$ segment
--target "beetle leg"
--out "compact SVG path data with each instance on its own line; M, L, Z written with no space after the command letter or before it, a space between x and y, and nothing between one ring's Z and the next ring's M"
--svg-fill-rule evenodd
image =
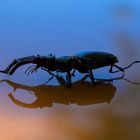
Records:
M113 71L113 66L115 65L111 65L109 72L111 73L115 73L121 71L119 70Z
M84 77L79 80L80 81L82 82L86 80L89 76L89 74L86 74Z
M52 80L54 77L53 75L52 77L51 77L44 83L45 85L49 83L48 82Z
M124 69L116 65L111 65L109 72L112 73L116 73L121 71L124 72ZM113 66L119 69L120 70L113 71Z
M65 79L61 76L57 76L56 79L61 86L65 86L66 84Z
M124 68L120 67L116 65L114 65L115 67L119 69L119 71L120 71L124 72Z
M56 70L57 73L55 77L58 82L61 86L65 86L66 84L66 82L64 78L62 78L64 77L60 75L58 70L57 72Z
M52 77L55 77L59 84L62 86L66 85L66 83L63 77L61 76L59 76L51 72L45 68L42 67L41 69L47 71ZM54 78L51 79L51 77L49 81L52 80ZM47 82L48 84L48 81Z
M75 77L75 73L74 75L75 72L75 69L74 69L71 74L71 76Z
M113 73L113 66L112 64L109 70L110 73Z
M95 81L92 70L89 70L89 76L93 85L95 84Z
M122 71L123 73L124 71L125 70L129 68L133 65L137 63L140 63L140 61L135 61L133 62L127 66L122 68L123 67L120 67L116 65L111 65L111 67L109 71L110 73L114 73ZM114 71L112 71L113 66L114 66L120 70Z
M67 82L66 80L67 84L67 87L70 88L72 86L71 81L71 76L70 71L68 71L66 77Z
M84 81L89 77L90 78L93 85L95 84L95 80L92 70L89 70L88 73L89 74L87 74L82 78L80 80L81 82Z

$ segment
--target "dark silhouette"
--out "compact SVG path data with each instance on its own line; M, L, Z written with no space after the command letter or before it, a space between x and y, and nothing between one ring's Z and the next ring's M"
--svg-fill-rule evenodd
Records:
M85 105L89 105L101 103L110 103L112 98L113 98L116 90L116 88L113 84L109 83L100 82L96 82L94 86L90 83L92 82L84 81L80 80L73 83L73 88L70 89L65 87L66 86L52 86L47 85L33 86L28 86L20 84L18 84L9 80L3 80L0 82L5 82L9 84L9 85L13 87L14 91L17 89L22 89L26 90L30 93L32 92L36 98L35 101L29 104L18 100L10 93L8 96L16 105L28 108L35 108L52 107L54 103L58 103L67 105L72 104L76 104L81 106Z
M2 73L8 74L10 75L14 74L17 69L22 66L28 64L34 64L34 65L29 67L25 72L28 75L37 71L39 68L46 71L52 76L48 81L49 81L54 77L59 78L58 74L59 72L64 73L66 73L65 79L66 83L65 81L66 86L70 88L72 85L72 76L74 76L75 70L76 70L83 74L86 73L89 78L90 78L93 85L94 85L95 81L94 75L93 74L93 70L104 67L109 66L110 66L110 68L109 72L112 73L121 72L119 71L124 72L124 70L132 66L133 64L138 63L140 62L140 61L136 61L124 68L117 66L116 63L118 63L118 58L112 54L110 53L105 52L87 51L83 51L85 52L81 52L74 55L57 57L56 56L51 54L47 56L42 56L38 55L36 56L34 55L21 58L15 59L9 64L5 70L0 71ZM119 70L114 71L113 68L114 67L118 69ZM57 72L57 74L52 73L54 72Z

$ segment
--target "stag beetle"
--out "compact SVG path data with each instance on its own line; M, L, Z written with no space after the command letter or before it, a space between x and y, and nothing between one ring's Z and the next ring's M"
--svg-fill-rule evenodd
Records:
M68 87L71 87L72 83L71 81L71 77L75 75L74 74L75 70L77 70L81 73L87 73L87 76L90 77L92 83L94 84L95 81L92 70L100 68L107 66L110 66L110 68L109 72L111 73L115 73L120 71L124 72L124 70L130 67L135 63L139 63L140 61L135 61L126 67L123 68L116 65L116 64L118 61L117 57L110 53L103 52L87 51L85 52L77 53L77 54L70 56L55 57L55 54L54 56L51 54L47 56L43 56L37 55L38 56L32 55L34 56L29 56L13 60L12 62L5 70L1 71L0 72L5 73L11 75L21 66L26 64L30 64L31 63L36 65L34 65L29 67L25 72L26 74L28 70L28 75L31 73L36 72L40 68L43 70L47 71L52 76L48 81L52 79L53 77L60 78L58 74L59 72L64 73L66 73L66 82ZM117 68L118 69L117 71L113 71L113 66ZM56 70L57 74L52 73ZM71 71L74 70L73 72Z

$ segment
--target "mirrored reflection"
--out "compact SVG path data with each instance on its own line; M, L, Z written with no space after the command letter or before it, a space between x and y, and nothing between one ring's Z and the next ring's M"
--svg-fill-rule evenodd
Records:
M96 104L103 103L110 103L115 94L116 88L113 84L109 83L100 82L96 82L94 86L89 82L87 81L75 81L72 88L67 88L63 86L42 85L38 86L28 86L20 84L7 80L3 80L0 82L5 82L12 86L15 92L18 89L22 89L27 91L27 93L31 93L35 96L35 100L31 103L30 104L23 101L18 100L14 97L13 93L11 93L8 95L12 102L17 105L20 106L27 108L35 108L52 107L54 103L64 104L65 105L76 104L80 106Z

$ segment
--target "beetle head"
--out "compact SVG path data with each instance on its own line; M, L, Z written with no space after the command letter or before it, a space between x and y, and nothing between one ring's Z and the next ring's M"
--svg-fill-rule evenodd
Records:
M36 60L36 63L42 67L46 67L47 68L49 66L54 64L55 60L55 56L51 55L47 55L49 56L38 56Z

